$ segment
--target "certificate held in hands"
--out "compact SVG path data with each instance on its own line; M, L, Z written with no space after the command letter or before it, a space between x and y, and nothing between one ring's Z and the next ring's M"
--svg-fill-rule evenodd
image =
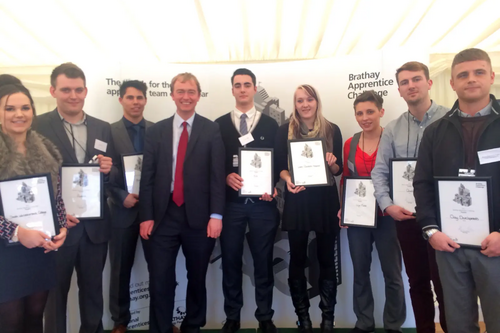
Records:
M491 181L491 177L435 177L437 199L438 223L442 232L444 233L461 246L477 248L481 248L481 243L493 230L493 209Z
M416 204L414 196L413 182L417 160L416 158L395 158L390 160L390 166L391 196L394 204L414 213L416 212Z
M55 206L52 182L50 174L41 174L39 175L34 175L18 177L8 180L0 181L0 187L1 207L5 218L25 228L44 232L47 236L52 237L59 233L59 226ZM20 244L16 242L11 244Z
M274 168L273 157L273 148L239 148L239 174L243 179L243 186L239 191L239 196L252 197L260 197L266 193L272 196L274 191L274 187L273 172Z
M373 183L370 177L345 177L344 180L342 207L341 225L346 226L352 226L373 228L377 228L377 205L374 193L375 191Z
M293 184L300 186L310 187L315 186L326 186L332 184L332 180L328 169L328 165L326 161L326 151L324 139L315 138L311 139L288 140L290 172Z
M142 170L143 154L138 154L135 153L131 154L122 154L122 160L123 170L126 187L128 192L134 194L139 194L141 174Z
M61 183L62 195L65 205L67 213L78 218L93 219L103 219L103 202L104 198L103 187L103 177L98 165L80 164L64 164L61 168Z

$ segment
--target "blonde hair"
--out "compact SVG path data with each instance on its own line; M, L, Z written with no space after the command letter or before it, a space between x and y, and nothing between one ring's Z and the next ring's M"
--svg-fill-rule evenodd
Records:
M182 83L193 80L195 83L197 87L198 91L198 93L201 93L201 89L200 84L197 78L193 74L186 72L185 73L181 73L175 76L171 81L170 87L171 93L173 93L175 82L179 81L180 82Z
M315 88L308 84L304 84L297 87L296 91L302 89L307 95L315 99L317 103L317 108L316 112L315 121L317 120L319 125L319 137L324 138L330 137L332 133L332 127L330 123L324 117L322 113L322 105L320 97ZM300 135L301 121L300 116L296 108L296 92L294 94L294 99L293 103L294 107L294 111L290 118L290 123L293 129L293 134L295 138L299 138L302 136Z

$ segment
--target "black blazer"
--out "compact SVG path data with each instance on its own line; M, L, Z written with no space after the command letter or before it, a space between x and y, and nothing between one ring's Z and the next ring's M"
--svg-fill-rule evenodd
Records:
M185 207L189 226L195 229L201 229L206 228L211 214L223 214L225 202L225 171L224 162L225 152L218 124L211 121L195 113L192 130L189 138L183 170L184 182ZM140 221L154 220L153 232L165 216L171 192L173 153L173 116L151 126L146 134L143 165L141 178L139 207Z
M117 157L118 158L117 165L119 172L117 175L117 179L114 180L109 192L110 196L108 200L111 213L111 223L113 228L126 228L132 225L138 215L138 205L131 208L126 208L123 206L123 202L129 193L126 188L125 182L123 174L122 162L121 158L122 154L128 154L135 153L134 147L129 135L126 127L122 119L110 125ZM148 130L154 123L146 120L145 129Z
M36 117L33 123L33 129L48 139L57 146L63 158L63 163L68 163L77 164L78 162L75 152L68 137L62 121L57 109L50 112ZM96 155L102 154L111 157L115 163L116 159L111 131L109 123L102 121L87 114L87 135L86 152L87 150L86 162ZM79 224L70 229L64 245L68 246L77 244L85 231L93 243L100 243L107 242L110 237L110 226L109 209L106 203L106 192L103 204L104 208L104 218L99 220L87 220L81 219ZM94 148L96 138L107 143L107 151L103 152ZM118 169L114 166L110 174L118 174ZM105 193L109 186L107 182L108 177L105 177Z

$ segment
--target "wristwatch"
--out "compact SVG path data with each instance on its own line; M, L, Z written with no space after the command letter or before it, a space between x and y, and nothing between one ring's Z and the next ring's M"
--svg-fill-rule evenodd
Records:
M18 234L19 226L17 226L14 232L14 234L11 239L12 242L17 242L19 241L18 236Z
M424 231L423 232L423 236L425 240L429 240L435 233L439 231L439 229L435 228L431 228Z

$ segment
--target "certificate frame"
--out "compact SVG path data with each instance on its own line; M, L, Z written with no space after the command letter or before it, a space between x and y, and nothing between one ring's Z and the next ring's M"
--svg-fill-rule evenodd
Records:
M326 161L326 144L324 138L311 138L309 139L298 139L288 140L288 153L290 172L293 184L297 186L312 187L327 186L331 186L333 182L328 165ZM299 172L299 168L303 167L305 163L313 167L309 173L317 175L317 180L310 182L302 178L301 172ZM298 152L302 143L304 146L303 150L295 155L294 152ZM305 159L312 159L309 161L305 161ZM315 150L317 154L313 154ZM306 154L312 154L309 156ZM319 172L319 177L317 174Z
M61 181L61 191L65 206L68 214L75 216L79 219L90 220L98 220L104 218L104 179L103 175L99 170L99 164L63 164L60 169ZM78 193L83 191L83 187L87 187L91 186L87 195L91 196L86 199L82 199L81 202L74 202L80 199ZM88 200L94 206L99 206L91 208L91 212L84 211L82 205L86 207ZM88 175L91 174L90 181ZM76 187L82 188L81 191ZM74 177L79 175L78 179ZM79 173L82 171L83 175Z
M494 229L493 223L494 219L492 183L491 177L434 177L436 197L437 219L439 229L462 247L480 249L481 243ZM480 220L482 225L477 225Z
M341 219L341 226L372 228L377 228L377 221L378 205L374 193L374 186L371 177L360 177L348 176L343 178L342 206ZM358 214L358 216L353 216L355 211L359 213L362 209L364 214ZM365 219L365 223L357 223L361 219ZM350 209L346 209L348 205Z
M144 153L130 153L121 155L122 163L122 173L126 190L130 193L139 195L140 185L140 181L142 170L143 161Z
M261 197L265 192L271 196L274 194L274 148L262 148L240 147L238 153L238 173L244 180L244 186L238 192L239 197ZM247 185L250 181L247 176L253 174L258 175L259 170L249 170L252 169L263 169L264 177L271 181L267 184L261 184L252 194L250 188L245 189L245 182ZM267 186L269 191L261 191L264 186Z
M8 220L28 229L39 229L52 237L59 234L60 230L51 176L50 172L41 174L27 175L15 177L0 181L0 208L4 217ZM40 212L45 212L45 217L41 221L25 221L40 215ZM13 242L10 240L5 242L9 246L15 246L20 244L20 242ZM32 227L35 222L36 224L43 223L37 228ZM14 197L17 191L17 198ZM39 200L40 196L44 199Z
M413 185L413 180L415 173L417 158L411 158L391 158L389 164L390 195L394 204L412 212L414 216L416 216L415 201ZM408 190L411 186L411 197L408 196ZM407 169L408 165L410 165L412 169ZM394 190L396 186L398 190Z

